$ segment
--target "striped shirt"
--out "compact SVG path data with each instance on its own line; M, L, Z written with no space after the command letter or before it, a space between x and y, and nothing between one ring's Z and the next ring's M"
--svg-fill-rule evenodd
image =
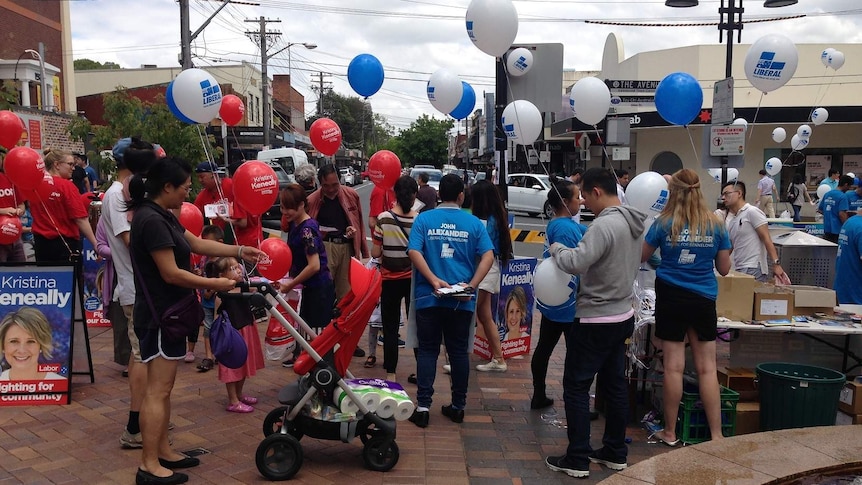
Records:
M410 233L415 217L397 215L390 211L384 211L379 214L372 238L373 244L382 246L381 267L381 273L384 280L411 278L411 263L407 253L407 247Z

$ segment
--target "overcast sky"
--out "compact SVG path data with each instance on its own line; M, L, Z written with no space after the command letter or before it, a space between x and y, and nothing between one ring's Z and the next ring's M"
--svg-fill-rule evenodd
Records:
M384 115L395 128L405 128L422 113L442 118L426 99L425 88L430 74L440 68L446 67L474 86L479 108L483 92L493 92L494 60L474 46L467 36L464 19L470 0L238 0L221 11L192 44L193 62L200 68L221 63L260 62L259 48L244 32L258 29L258 24L244 21L263 17L281 22L268 24L268 28L281 34L270 53L292 42L318 44L313 51L298 45L291 47L290 69L294 87L305 95L307 116L314 114L317 95L308 88L320 71L335 91L342 95L356 96L347 82L347 65L353 57L363 52L376 56L384 66L386 79L381 90L369 99L375 112ZM516 43L564 43L564 69L600 70L602 50L608 33L615 33L623 40L626 58L639 52L689 45L718 43L717 23L719 0L701 0L698 7L681 9L665 7L664 0L515 0L520 22ZM112 61L127 69L150 63L163 67L178 66L180 29L179 6L175 0L81 0L71 2L74 58L87 58L101 62ZM783 33L798 43L862 43L862 3L858 0L800 0L796 6L765 10L762 0L745 0L744 21L804 14L804 18L745 24L742 43L751 43L766 33ZM191 30L195 32L220 5L220 0L191 0ZM589 24L584 20L654 23L693 23L710 25L683 27L651 27ZM288 54L286 50L270 60L270 73L288 73Z

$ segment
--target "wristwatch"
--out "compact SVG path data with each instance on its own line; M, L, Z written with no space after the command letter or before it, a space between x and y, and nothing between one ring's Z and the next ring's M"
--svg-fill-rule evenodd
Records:
M773 266L778 265L780 265L780 260L778 259L776 259L772 261L773 265Z

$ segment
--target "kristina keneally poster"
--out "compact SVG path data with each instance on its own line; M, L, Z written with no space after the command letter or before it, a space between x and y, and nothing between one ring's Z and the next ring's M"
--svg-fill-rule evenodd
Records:
M536 258L516 258L509 261L501 266L501 277L500 294L492 296L492 310L497 327L498 333L497 337L501 343L504 358L508 358L529 353L531 345L532 322L535 305L535 300L533 286L533 275L537 262ZM474 353L488 359L491 357L487 340L479 324L474 342Z
M10 266L0 267L0 331L2 350L0 362L0 406L68 404L71 367L72 320L74 300L74 266Z

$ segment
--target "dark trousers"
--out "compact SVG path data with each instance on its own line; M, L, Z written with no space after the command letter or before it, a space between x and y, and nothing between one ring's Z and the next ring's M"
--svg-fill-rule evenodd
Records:
M589 456L593 450L590 443L590 425L589 392L593 377L597 375L597 391L606 398L606 422L602 442L605 450L602 455L624 463L627 457L627 446L625 442L626 425L628 412L628 397L625 375L625 363L626 339L633 335L634 317L625 321L612 324L580 323L577 318L566 336L567 348L563 382L569 444L567 450L567 462L585 470L589 465Z
M54 238L47 238L38 234L34 234L34 244L35 258L37 262L60 262L67 263L71 261L70 248L72 252L80 252L81 248L81 243L79 239L58 236Z
M561 323L550 320L542 316L537 344L533 352L531 363L534 393L533 395L534 399L544 397L546 397L546 377L549 364L549 360L561 336L565 334L572 326L572 322Z
M797 205L791 204L791 205L793 209L793 221L796 222L800 222L801 219L800 214L802 206L801 205Z
M838 244L839 234L833 233L824 233L823 238L829 241Z
M384 367L387 373L395 373L398 362L398 334L401 317L401 303L403 299L407 311L409 314L411 278L392 280L383 280L381 296L381 315L384 334Z
M418 343L417 364L417 400L420 407L431 408L438 359L441 343L445 343L451 369L451 382L452 404L455 409L465 408L469 374L468 339L473 312L442 307L431 307L416 310L416 323Z

